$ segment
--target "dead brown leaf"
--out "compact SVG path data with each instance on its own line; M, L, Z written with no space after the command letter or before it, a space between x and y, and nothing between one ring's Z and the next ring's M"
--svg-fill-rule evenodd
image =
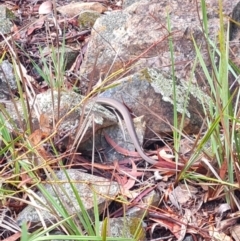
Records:
M5 239L2 240L4 241L13 241L17 240L21 237L21 233L19 232L16 233L9 237Z

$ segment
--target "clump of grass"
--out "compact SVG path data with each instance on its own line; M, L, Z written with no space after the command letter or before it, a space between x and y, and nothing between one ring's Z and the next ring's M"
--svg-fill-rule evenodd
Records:
M22 83L24 78L20 62L13 52L13 61L19 90L20 102L24 111L23 119L19 114L19 122L27 123L27 125L17 125L6 111L3 105L0 103L0 132L2 149L0 151L1 156L4 156L5 164L3 164L3 168L0 172L1 177L5 179L1 188L2 200L2 207L10 200L16 204L32 205L36 206L38 199L34 191L39 190L44 194L47 203L46 208L56 216L56 220L60 220L52 225L48 226L41 216L41 211L38 212L41 219L42 227L30 233L27 226L23 224L21 240L51 240L55 239L70 240L104 240L122 240L130 241L134 239L120 237L109 239L107 229L100 234L99 226L99 211L96 196L94 202L94 218L90 217L81 200L81 194L77 193L74 185L69 178L69 182L75 195L82 214L70 215L64 203L59 198L58 202L50 196L42 183L41 176L46 176L56 171L54 165L58 163L57 168L65 171L62 159L67 156L61 156L54 144L54 138L57 133L56 130L46 136L37 135L31 128L31 114L33 102L29 102L27 91L23 92L25 88ZM56 82L52 80L48 82L49 86L52 91L57 89L59 93L59 102L54 104L61 105L60 96L61 92L64 88L63 80L64 72L64 62L58 51L52 51L52 58L53 66L49 66L47 62L44 63L45 71L40 73L45 78L53 75L52 70L56 76ZM97 88L91 91L79 105L80 105L86 100L100 91L112 87L108 83L116 76L126 71L122 69L107 77ZM54 234L53 230L64 230L66 235L58 235ZM44 150L43 145L47 145L54 155L50 155ZM60 119L56 118L57 122L55 126L57 130L58 124L64 117ZM66 115L70 114L75 109L71 109ZM74 147L69 155L74 154ZM59 182L56 178L53 182ZM58 73L54 70L63 71ZM81 228L79 225L79 219L81 223ZM25 100L24 92L27 95ZM136 229L136 236L139 234Z
M208 30L207 7L206 9L205 1L201 1L202 17L203 15L202 25L209 57L211 64L211 73L202 56L200 47L196 43L194 39L193 40L195 46L197 59L203 71L207 84L206 89L209 89L209 93L212 99L213 106L211 104L207 110L204 104L203 107L205 111L207 127L201 139L197 145L194 153L190 158L184 169L180 174L178 178L191 178L199 180L204 180L215 184L210 188L216 192L224 185L226 200L230 203L232 208L240 208L234 195L234 191L237 186L235 182L240 170L236 169L238 161L239 151L239 143L237 127L239 122L238 118L239 94L239 90L237 87L234 91L230 92L230 84L229 79L230 73L236 77L234 69L240 71L236 66L232 66L229 60L229 27L225 31L224 26L224 21L221 1L219 1L219 25L220 27L218 39L218 45L216 45L210 37ZM202 158L200 158L203 165L210 171L211 175L207 177L192 173L187 173L187 171L201 156L204 152L209 154ZM221 184L216 186L215 183ZM219 60L216 62L216 57Z

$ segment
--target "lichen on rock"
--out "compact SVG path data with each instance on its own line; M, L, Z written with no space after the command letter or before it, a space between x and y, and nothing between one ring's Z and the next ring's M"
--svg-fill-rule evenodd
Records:
M178 113L179 112L183 114L184 112L190 119L190 111L189 113L188 108L190 97L190 95L193 95L198 101L200 103L205 105L206 103L209 106L211 102L211 98L206 94L195 84L189 81L181 80L176 79L176 93L175 100ZM173 81L172 77L168 75L151 68L149 68L148 71L150 78L151 76L152 82L151 80L151 85L154 89L156 93L160 93L162 95L162 99L167 102L174 104L174 100L173 89L174 88Z

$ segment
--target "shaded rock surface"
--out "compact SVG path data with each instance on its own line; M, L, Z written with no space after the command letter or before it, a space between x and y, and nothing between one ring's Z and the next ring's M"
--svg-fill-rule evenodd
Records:
M139 226L141 219L139 218L128 217L125 217L121 218L114 218L108 219L107 234L108 237L113 237L117 238L121 237L130 238L136 238L133 240L145 240L145 233L143 227L140 226L140 229ZM103 224L101 221L100 226L100 230L104 229L103 228Z
M160 194L154 190L150 192L145 196L143 197L141 201L139 201L138 205L137 205L133 207L128 209L126 213L127 216L134 217L142 218L143 216L148 214L148 211L145 210L149 210L149 206L153 206L158 207L159 203L159 202L161 198Z
M85 28L92 28L95 22L101 15L101 14L96 11L92 11L88 10L89 11L85 11L81 12L78 18L78 22L80 27L84 29Z
M11 91L16 91L17 87L16 79L14 74L13 65L7 60L5 60L1 62L0 67L0 101L1 103L4 99L5 100L11 99Z
M121 122L103 129L98 130L95 134L96 134L94 138L90 138L85 142L80 144L79 149L81 153L85 154L92 153L93 145L97 150L101 150L103 161L112 162L116 160L120 161L121 160L126 160L126 155L122 154L116 150L116 145L130 152L135 152L135 147L127 130L125 123L122 120ZM143 143L146 127L144 119L143 121L143 116L140 117L136 118L135 117L133 121L137 136L140 144L142 145ZM106 140L105 136L106 134L117 144L112 146ZM98 155L94 158L98 159L99 157ZM94 141L94 146L93 144Z
M232 17L233 21L230 22L230 34L229 39L232 40L233 40L238 37L240 29L239 25L236 23L240 22L240 1L234 8L232 13ZM234 21L236 22L233 22Z
M4 5L0 5L0 30L2 34L7 34L11 32L13 26L13 22L12 21L15 17L13 13L5 6Z

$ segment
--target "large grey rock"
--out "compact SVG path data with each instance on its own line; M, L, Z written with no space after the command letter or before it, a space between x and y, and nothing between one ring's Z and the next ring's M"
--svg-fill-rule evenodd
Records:
M50 184L46 184L42 187L42 191L44 189L59 206L58 208L51 203L48 203L45 197L44 192L40 191L35 194L41 202L36 201L37 206L33 206L29 205L18 215L17 220L18 224L21 225L25 222L30 222L33 224L37 224L41 225L39 216L36 210L38 209L46 223L53 222L57 220L55 215L53 211L57 212L57 216L62 216L59 212L59 207L61 207L61 203L63 204L69 215L81 213L81 209L78 202L77 198L71 184L75 186L77 192L86 210L87 210L91 217L93 217L94 197L96 194L99 211L100 214L104 208L105 202L117 195L119 191L119 186L116 182L100 177L81 172L75 169L66 170L68 177L67 177L64 171L60 170L54 175L48 175L52 177L48 180ZM72 183L70 184L69 179Z
M201 46L201 52L207 65L210 65L201 26L201 13L197 14L202 10L197 9L196 1L164 0L165 1L153 0L142 0L131 5L122 11L115 11L101 17L95 22L88 48L80 73L87 79L97 81L100 75L103 79L109 71L109 75L124 67L129 74L143 68L150 67L157 68L171 75L171 57L169 49L169 37L172 37L174 49L175 74L180 79L196 81L201 84L204 77L201 67L196 67L195 74L191 77L193 64L196 57L195 50L192 39L193 37L199 46ZM212 39L215 40L219 31L218 4L218 0L206 0L208 14L209 32ZM229 15L238 1L236 0L230 1L224 0L223 3L224 14ZM82 92L86 92L89 83L85 80L82 84ZM171 24L171 31L169 32L167 25L167 19L168 13ZM96 67L94 64L97 58ZM127 68L131 66L131 71ZM200 9L200 2L198 6Z
M42 128L39 123L40 114L45 114L49 119L49 123L50 131L56 131L60 140L62 137L62 142L70 144L74 141L76 136L82 114L84 116L86 131L83 136L82 141L87 140L92 134L92 126L94 125L96 131L100 129L117 123L117 119L115 115L105 108L98 105L94 105L94 102L87 102L83 111L83 104L80 104L83 99L83 97L78 94L73 92L61 91L60 96L57 91L47 91L37 95L33 102L30 101L31 113L31 118L33 130L37 130ZM17 125L18 128L22 128L21 123L25 123L24 117L24 113L22 104L20 101L16 101L15 105L10 102L5 103L6 112L7 111L11 117L11 121L6 119L6 124L10 129L14 129L13 125ZM56 125L54 125L54 120Z
M146 123L147 129L145 135L145 139L156 137L156 133L160 135L166 134L172 132L173 118L173 106L174 102L173 91L173 81L168 75L164 75L159 71L150 68L134 74L123 79L119 80L119 85L104 92L101 96L113 98L125 103L133 112L137 116L144 115L144 119ZM202 125L202 119L201 114L203 115L202 105L204 104L207 108L211 102L211 99L199 88L195 85L184 80L180 80L177 82L176 93L176 106L178 113L179 126L184 114L183 130L187 133L197 133Z

